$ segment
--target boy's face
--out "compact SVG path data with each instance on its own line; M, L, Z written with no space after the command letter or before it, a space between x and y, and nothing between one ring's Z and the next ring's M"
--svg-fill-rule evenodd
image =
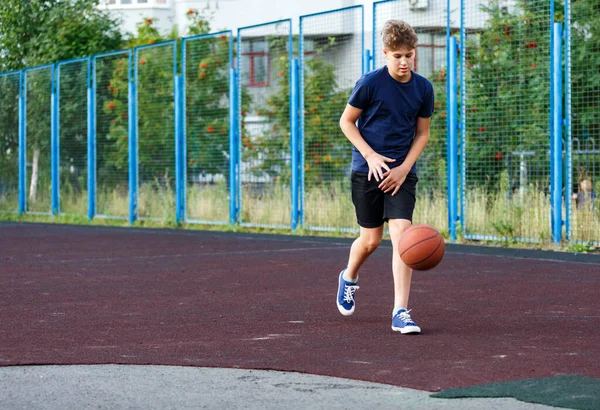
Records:
M414 62L416 53L416 49L406 46L402 46L395 50L390 50L384 49L383 52L386 57L388 70L391 76L396 80L400 82L408 82L411 77L411 71L414 66Z

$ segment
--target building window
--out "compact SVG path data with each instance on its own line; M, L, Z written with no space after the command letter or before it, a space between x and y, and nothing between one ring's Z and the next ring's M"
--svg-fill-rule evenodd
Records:
M242 43L241 49L242 84L248 86L269 86L269 78L270 68L268 44L267 41L262 40L260 41L247 41Z
M304 54L305 56L309 56L314 54L315 44L315 40L309 39L305 39L304 42L303 47L304 45Z
M437 72L446 66L446 37L445 33L437 32L427 32L423 33L418 33L419 42L417 47L417 51L415 65L415 71L424 77L428 77Z

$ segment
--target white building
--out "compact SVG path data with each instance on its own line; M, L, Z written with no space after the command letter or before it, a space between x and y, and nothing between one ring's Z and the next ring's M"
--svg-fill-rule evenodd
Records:
M436 71L445 65L445 33L447 21L447 0L400 0L396 2L378 2L377 14L373 20L373 8L374 0L304 0L300 1L286 0L104 0L105 7L122 20L123 30L131 32L136 32L136 24L150 17L161 32L169 32L176 23L182 36L186 35L187 12L191 9L207 9L212 16L211 25L213 31L232 30L236 33L238 28L252 26L282 19L292 19L292 28L294 35L298 33L300 16L324 12L331 10L359 5L364 5L364 40L366 49L375 49L375 67L383 64L380 45L377 38L373 47L373 29L378 33L387 18L399 18L407 21L418 30L420 47L418 51L417 71L427 76ZM488 5L491 0L469 0L468 12L466 16L466 25L470 28L480 26L484 20L479 11L478 3ZM459 24L460 0L450 0L452 26L457 28ZM361 32L360 28L352 27L350 31L354 33ZM515 0L498 0L507 4Z
M301 16L312 15L354 6L363 6L363 15L358 8L348 12L312 16L306 19L303 27L305 56L311 54L313 49L331 40L335 41L335 46L329 47L325 59L336 65L336 76L339 87L350 88L362 73L362 50L364 41L364 48L372 51L374 61L371 67L379 67L384 64L380 39L372 33L379 33L386 20L393 18L405 20L415 28L419 36L415 71L427 77L446 66L446 33L448 0L409 0L387 1L362 0L119 0L104 0L104 6L115 16L121 19L124 31L136 32L136 25L147 19L152 19L156 27L165 34L170 32L176 24L182 37L187 35L187 15L190 10L205 10L205 15L210 15L212 32L231 30L236 36L239 28L246 28L242 33L240 73L242 82L256 102L266 100L281 73L275 68L278 57L269 47L267 36L286 37L290 31L289 24L276 28L272 26L251 27L290 18L292 34L299 34ZM465 22L468 29L482 27L487 17L481 10L480 5L489 6L491 2L501 5L509 5L516 0L467 0ZM451 25L454 30L458 30L460 23L460 0L450 0Z
M235 30L240 27L249 26L282 19L293 18L296 22L300 15L310 14L323 11L345 7L364 3L356 0L305 0L298 2L291 0L103 0L104 6L122 19L123 27L126 31L135 32L136 24L146 18L151 18L155 20L160 30L165 33L171 30L175 23L179 26L181 34L185 34L186 14L190 9L200 9L208 8L213 15L211 25L216 31L223 30ZM372 1L366 2L372 4Z

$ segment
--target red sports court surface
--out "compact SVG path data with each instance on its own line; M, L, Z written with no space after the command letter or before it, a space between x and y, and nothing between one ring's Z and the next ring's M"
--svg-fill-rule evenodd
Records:
M6 223L0 225L0 365L59 364L147 364L285 370L377 382L431 391L491 382L569 374L600 377L600 297L600 257L448 245L444 261L432 271L414 273L410 309L424 332L417 337L391 332L392 286L389 240L372 255L361 272L355 315L341 317L334 303L338 273L345 265L351 240L307 237L208 232Z

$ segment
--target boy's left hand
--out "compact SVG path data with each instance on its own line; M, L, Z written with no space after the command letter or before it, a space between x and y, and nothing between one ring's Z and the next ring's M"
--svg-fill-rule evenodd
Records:
M386 193L392 191L392 197L396 194L405 180L408 174L408 171L403 169L403 166L398 166L388 171L383 174L383 178L384 178L378 187Z

